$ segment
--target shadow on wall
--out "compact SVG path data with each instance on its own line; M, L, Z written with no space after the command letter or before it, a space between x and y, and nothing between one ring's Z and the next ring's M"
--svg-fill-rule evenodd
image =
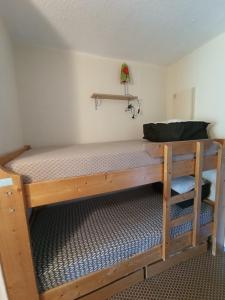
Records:
M14 51L15 57L17 82L18 86L19 102L21 110L22 123L25 143L29 143L33 146L37 146L59 144L67 144L75 141L79 133L76 104L77 101L76 88L75 68L71 55L67 52L56 50L55 51L37 47L24 46L25 44L24 36L32 34L33 39L32 44L35 45L35 41L41 40L37 33L41 32L41 39L44 39L46 45L48 45L48 38L50 35L56 44L65 44L63 38L52 25L48 22L47 17L43 15L33 1L22 0L18 1L13 1L3 0L0 4L0 10L3 18L12 38L15 43ZM10 25L15 23L20 25L20 36L16 35ZM73 140L70 139L73 135Z

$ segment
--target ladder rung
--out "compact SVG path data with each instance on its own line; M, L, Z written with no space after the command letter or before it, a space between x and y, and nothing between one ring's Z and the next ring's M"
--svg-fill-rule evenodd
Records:
M185 215L181 217L177 218L173 220L171 220L171 227L177 226L182 224L188 221L194 220L193 219L194 216L192 212L191 214Z
M190 191L190 192L185 193L174 196L171 197L170 202L171 205L175 204L191 199L193 199L195 195L195 192L194 191Z

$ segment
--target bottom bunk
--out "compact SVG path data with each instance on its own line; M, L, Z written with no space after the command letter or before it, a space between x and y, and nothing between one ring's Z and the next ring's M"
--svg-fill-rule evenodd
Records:
M162 243L162 224L163 208L162 195L150 186L145 187L90 199L74 203L43 208L36 217L31 226L31 236L34 261L39 292L45 294L64 284L81 278L88 274L113 266L156 247ZM200 225L212 224L213 216L213 207L208 204L203 202L201 208ZM172 227L170 234L172 239L180 237L186 233L190 232L192 228L192 222L188 221L178 226ZM171 220L192 212L193 207L182 208L177 205L173 205L171 211Z

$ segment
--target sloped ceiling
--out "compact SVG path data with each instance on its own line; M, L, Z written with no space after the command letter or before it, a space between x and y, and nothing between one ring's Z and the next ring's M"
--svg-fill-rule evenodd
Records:
M131 59L159 64L170 64L200 46L210 39L225 31L225 0L219 0L0 0L0 15L5 22L13 39L21 43L33 43L44 46L70 48L80 51L110 57Z

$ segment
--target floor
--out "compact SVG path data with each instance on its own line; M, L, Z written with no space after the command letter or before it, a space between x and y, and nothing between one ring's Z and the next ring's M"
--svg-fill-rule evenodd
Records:
M145 300L158 299L162 300L167 299L173 300L177 299L182 300L189 300L193 299L202 300L209 300L213 299L220 300L225 300L225 253L217 256L218 257L213 257L209 251L207 253L180 264L167 271L133 286L130 288L112 297L111 300Z

